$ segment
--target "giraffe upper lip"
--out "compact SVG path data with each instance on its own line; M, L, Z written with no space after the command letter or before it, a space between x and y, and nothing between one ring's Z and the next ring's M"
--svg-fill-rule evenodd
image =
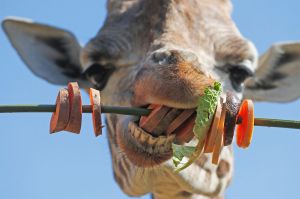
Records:
M146 108L151 104L157 104L165 106L170 108L179 109L192 109L197 107L197 101L194 100L193 102L185 103L179 103L171 100L162 102L154 100L148 99L150 100L142 102L138 101L132 101L131 104L133 107Z

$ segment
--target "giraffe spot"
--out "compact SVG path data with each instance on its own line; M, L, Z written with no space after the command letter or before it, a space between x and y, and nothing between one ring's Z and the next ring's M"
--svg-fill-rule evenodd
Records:
M217 171L217 175L219 178L223 178L230 170L230 165L227 161L223 160L221 160L218 166Z
M199 157L195 162L195 164L201 167L205 167L204 166L208 159L207 156L203 155Z
M184 198L191 197L192 195L192 193L186 191L182 191L178 193L178 195Z

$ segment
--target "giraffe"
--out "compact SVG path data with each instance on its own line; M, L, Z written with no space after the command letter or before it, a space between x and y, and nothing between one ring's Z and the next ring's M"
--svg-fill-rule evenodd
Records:
M236 99L249 98L255 100L284 102L294 100L300 96L297 84L300 71L297 67L299 63L300 43L277 43L259 58L254 45L242 36L230 17L232 6L229 0L189 0L185 1L167 0L155 0L151 1L141 0L109 0L107 4L108 15L104 25L97 34L84 47L80 46L73 34L65 30L25 20L9 18L3 21L3 27L12 44L33 73L55 84L65 84L70 81L78 81L82 87L94 87L102 91L103 104L142 107L152 103L161 104L177 109L187 109L196 107L196 98L203 93L203 89L215 81L223 82L224 92L231 91ZM133 196L139 196L150 192L155 199L176 198L223 198L226 187L230 184L234 168L232 146L224 147L219 165L212 165L210 155L203 155L191 166L178 174L173 172L174 167L170 159L171 145L175 135L167 136L163 134L157 136L145 131L135 124L137 117L107 114L106 118L115 179L124 193Z

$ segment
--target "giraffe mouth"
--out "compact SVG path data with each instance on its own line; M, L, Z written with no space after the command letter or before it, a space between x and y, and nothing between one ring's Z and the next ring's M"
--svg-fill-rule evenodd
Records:
M146 117L128 119L122 126L127 129L126 132L119 134L119 139L117 139L121 148L131 162L139 167L153 167L159 165L168 160L172 157L172 143L182 144L191 140L194 136L192 129L193 129L196 114L195 113L195 109L177 109L159 105L157 105L152 112L153 114Z
M129 120L126 124L127 135L123 134L121 147L125 152L128 158L136 165L140 167L151 167L159 165L168 160L172 157L172 143L181 144L190 142L194 137L193 129L195 122L196 115L195 108L189 109L172 108L164 105L151 105L147 107L152 110L148 116L144 117L136 118ZM227 93L227 100L224 107L226 111L224 134L225 134L225 139L224 144L226 146L231 144L235 127L236 117L239 107L239 100L231 93Z

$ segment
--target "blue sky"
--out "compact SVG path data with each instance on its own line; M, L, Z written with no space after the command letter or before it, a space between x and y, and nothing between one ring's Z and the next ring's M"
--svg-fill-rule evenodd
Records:
M63 199L67 198L78 199L117 198L124 199L128 197L122 193L113 179L109 152L106 134L98 138L93 137L91 115L85 115L83 121L82 132L79 136L66 133L52 135L48 134L50 114L0 114L0 199L15 199L19 198L28 199ZM298 196L300 172L300 159L299 155L300 131L291 130L255 127L253 145L247 150L242 150L235 147L235 177L226 194L228 198L238 199L267 198L279 199L284 198L294 198ZM75 1L67 0L47 0L43 1L35 0L1 0L0 13L0 20L7 16L17 16L31 18L37 21L61 27L72 31L82 43L86 43L98 30L102 24L106 14L104 1L100 0ZM300 40L299 10L300 2L296 0L277 1L271 0L260 0L242 1L234 0L234 11L233 16L242 33L254 42L260 53L265 51L273 42L291 40ZM50 84L34 76L24 65L6 39L4 33L0 30L0 49L1 85L0 104L54 103L59 87ZM256 117L268 117L300 120L299 108L300 100L286 104L256 103ZM83 102L88 103L88 96L84 93ZM146 196L142 198L150 198Z

